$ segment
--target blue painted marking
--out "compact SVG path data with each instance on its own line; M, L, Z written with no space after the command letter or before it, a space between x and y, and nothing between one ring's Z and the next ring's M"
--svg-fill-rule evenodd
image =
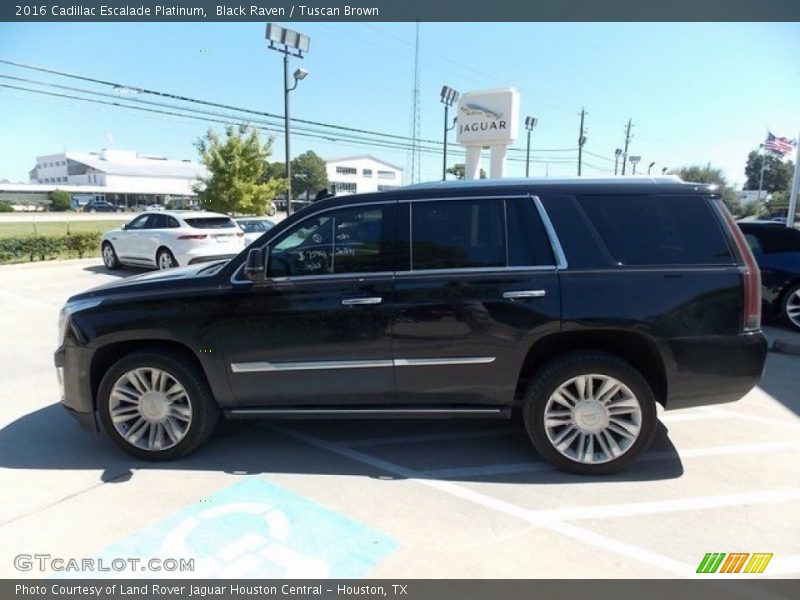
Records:
M220 490L209 497L106 548L97 557L107 564L116 558L138 557L145 561L149 558L195 558L195 569L190 575L202 577L323 578L357 578L393 551L397 545L394 539L376 530L254 476ZM143 572L136 575L169 575ZM133 574L127 571L115 575Z

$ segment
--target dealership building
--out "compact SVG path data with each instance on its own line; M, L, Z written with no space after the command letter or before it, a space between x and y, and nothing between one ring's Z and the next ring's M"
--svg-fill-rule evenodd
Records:
M330 188L338 195L386 191L396 188L403 185L403 169L400 167L366 154L330 159L326 160L326 170Z
M140 154L134 151L111 149L105 149L99 152L64 152L36 157L36 164L29 172L29 183L0 183L0 198L20 208L31 209L48 204L48 194L57 189L69 192L73 198L73 206L81 205L91 200L105 200L123 208L129 208L185 200L193 203L196 195L194 188L199 178L207 176L208 172L202 164L188 160L176 160L158 156ZM338 194L347 194L384 191L403 185L403 168L365 154L332 159L325 163L331 189Z

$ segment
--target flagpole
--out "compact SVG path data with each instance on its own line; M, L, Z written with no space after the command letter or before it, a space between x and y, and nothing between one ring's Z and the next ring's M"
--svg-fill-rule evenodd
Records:
M799 134L796 143L797 148L796 153L793 178L792 183L792 188L790 194L789 204L787 216L787 227L794 227L796 210L797 210L797 202L798 188L800 185L800 136Z
M761 166L759 182L757 197L757 201L761 203L761 196L762 192L764 175L766 163L766 149L764 144L761 144Z

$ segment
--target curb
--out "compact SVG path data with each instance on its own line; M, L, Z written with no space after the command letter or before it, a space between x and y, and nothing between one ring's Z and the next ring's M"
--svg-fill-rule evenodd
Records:
M774 352L790 355L800 356L800 343L777 339L772 344L770 350Z

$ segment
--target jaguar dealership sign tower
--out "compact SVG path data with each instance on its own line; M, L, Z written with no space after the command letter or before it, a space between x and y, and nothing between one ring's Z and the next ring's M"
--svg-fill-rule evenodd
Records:
M519 94L515 88L504 88L471 92L463 94L458 101L457 132L457 141L466 148L465 179L477 179L480 168L480 150L487 147L491 150L490 165L490 177L494 179L503 177L508 146L517 139L519 119Z

